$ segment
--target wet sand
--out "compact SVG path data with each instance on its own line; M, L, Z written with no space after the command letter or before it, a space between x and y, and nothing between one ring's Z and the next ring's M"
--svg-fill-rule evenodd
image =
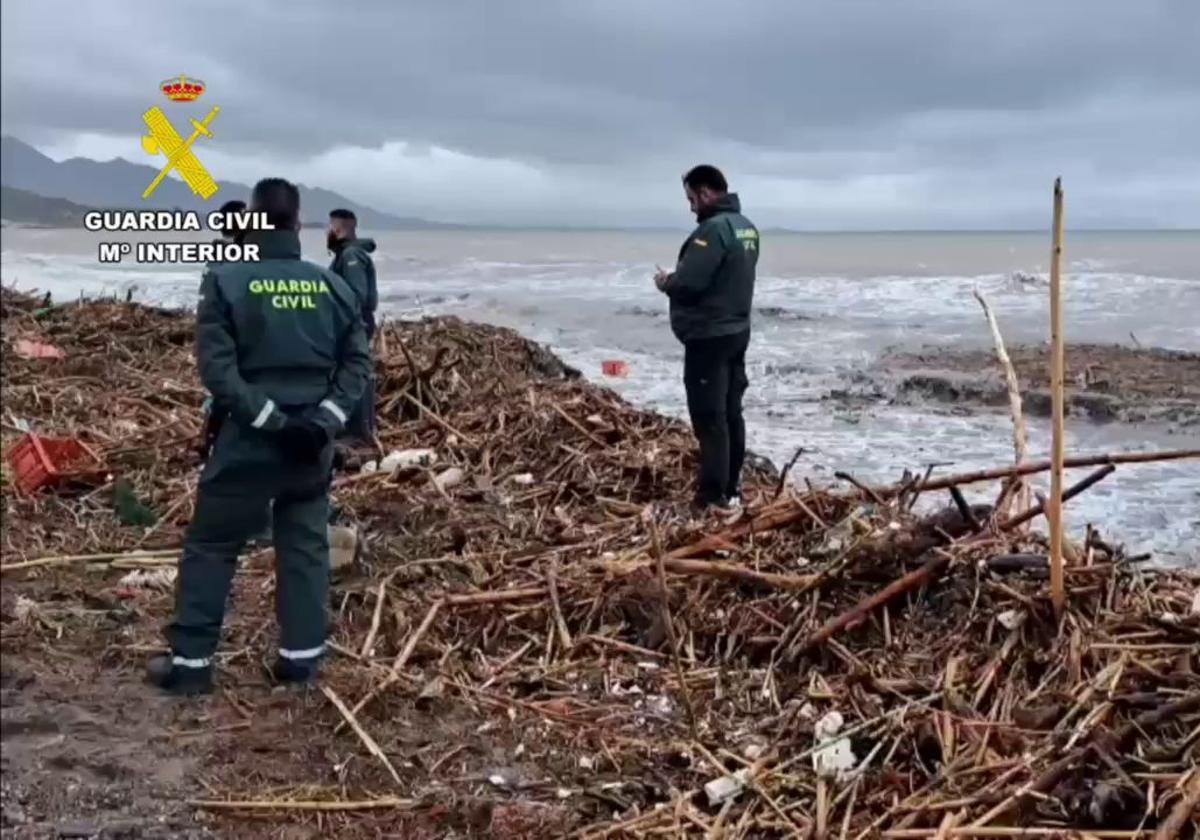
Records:
M1116 422L1131 424L1153 423L1181 429L1200 426L1200 353L1094 344L1069 345L1066 354L1067 414L1101 423ZM993 351L946 348L929 348L918 351L896 351L883 354L877 364L865 372L866 381L903 405L924 402L948 403L966 409L1008 411L1008 394L1003 370ZM1024 412L1030 416L1045 417L1051 413L1048 346L1017 346L1008 350L1020 384Z

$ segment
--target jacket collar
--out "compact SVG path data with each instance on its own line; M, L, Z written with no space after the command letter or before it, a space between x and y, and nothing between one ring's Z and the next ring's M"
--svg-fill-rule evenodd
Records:
M352 246L369 253L374 251L376 247L375 240L368 238L347 238L349 239L338 240L336 244L333 246L332 251L335 255L340 253Z
M724 213L737 213L741 211L740 201L737 193L728 193L711 204L703 208L697 215L697 222L703 222L719 214Z
M245 243L259 245L259 259L301 259L301 245L298 231L271 230L269 231L250 231L246 234Z

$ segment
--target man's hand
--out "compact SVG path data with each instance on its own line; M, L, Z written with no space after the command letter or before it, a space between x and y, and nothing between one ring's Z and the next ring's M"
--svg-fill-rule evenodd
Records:
M326 429L312 421L289 417L276 436L280 448L289 459L299 463L316 463L329 440L329 434Z
M660 266L656 266L657 270L654 276L654 281L656 286L659 291L666 292L666 287L670 280L671 274Z

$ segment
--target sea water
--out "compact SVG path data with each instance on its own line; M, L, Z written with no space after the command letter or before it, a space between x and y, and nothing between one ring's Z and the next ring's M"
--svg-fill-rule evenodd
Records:
M746 399L749 444L780 465L804 448L792 474L819 483L834 483L833 472L847 471L866 482L888 482L937 462L937 474L1003 465L1013 460L1011 423L1007 410L828 399L888 349L991 348L991 336L973 291L989 299L1008 344L1046 342L1049 332L1047 272L1050 250L1046 233L945 233L795 234L764 232L748 370L752 385ZM665 300L652 286L655 265L672 266L684 232L432 231L378 232L376 259L382 308L393 318L448 314L507 326L548 345L563 359L636 404L685 417L680 347L670 333ZM1063 262L1066 340L1200 351L1200 232L1068 232ZM1105 481L1066 505L1066 522L1077 535L1091 521L1134 551L1153 551L1164 564L1200 565L1200 462L1123 465ZM2 235L2 282L52 292L58 300L103 293L171 305L194 305L199 267L100 265L96 260L97 234L68 230L6 228ZM1200 447L1200 428L1095 423L1068 418L1068 455ZM1030 417L1029 458L1047 456L1050 440L1047 422ZM326 263L323 231L306 230L302 237L307 258ZM625 378L602 377L601 361L621 358L630 368ZM996 491L994 483L967 495L986 502ZM1048 491L1048 477L1034 478L1035 489ZM1087 473L1071 471L1068 484Z

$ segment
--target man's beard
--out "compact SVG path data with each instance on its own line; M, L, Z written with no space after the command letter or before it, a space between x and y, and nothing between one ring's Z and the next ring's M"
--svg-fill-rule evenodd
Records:
M329 251L336 251L341 240L337 235L331 232L327 234L327 247Z

